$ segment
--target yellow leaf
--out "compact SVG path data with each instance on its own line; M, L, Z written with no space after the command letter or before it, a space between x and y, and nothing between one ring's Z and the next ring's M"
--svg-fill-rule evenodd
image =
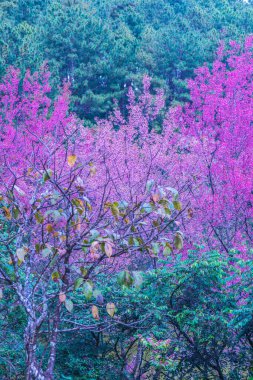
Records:
M108 242L106 242L105 245L105 251L106 255L110 258L111 257L113 253L112 244Z
M47 224L46 228L47 232L52 233L53 232L53 228L52 224Z
M114 316L115 312L115 304L113 303L107 303L106 308L107 313L112 317Z
M11 215L10 210L6 207L4 206L3 208L5 217L9 220L11 220Z
M66 294L62 292L60 292L59 295L59 299L61 303L65 302L66 300Z
M97 307L98 306L93 305L91 309L92 311L92 315L94 319L99 320L99 311Z
M183 248L183 236L182 238L181 234L177 233L175 236L174 243L176 248L180 250L181 249Z
M190 207L187 211L189 219L190 218L194 217L193 216L193 211Z
M68 155L67 162L68 160L68 165L71 167L73 167L77 159L77 156L75 155L70 155L69 157Z
M181 202L177 201L173 201L174 208L179 211L183 210L182 209L182 207Z
M91 177L92 176L94 176L96 174L97 170L95 166L92 166L90 170Z
M97 253L100 247L100 245L98 241L94 241L94 243L93 241L90 247L90 252L92 256L95 256Z
M157 194L153 194L152 197L153 202L155 202L155 203L159 201L160 199L160 195L156 193Z

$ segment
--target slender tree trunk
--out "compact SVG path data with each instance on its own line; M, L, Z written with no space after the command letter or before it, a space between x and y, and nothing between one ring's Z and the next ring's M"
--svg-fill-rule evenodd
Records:
M37 360L36 354L37 346L37 337L38 331L34 322L29 322L25 332L25 339L26 361L26 380L53 380L54 376L54 369L56 356L57 334L58 321L55 321L53 327L53 331L50 338L50 353L47 365L47 369L43 370Z
M54 370L56 355L57 337L59 325L60 317L60 310L61 306L60 303L56 306L55 317L53 325L53 330L50 339L50 354L48 362L48 364L46 372L46 378L49 380L53 380L54 376Z
M25 339L26 361L26 380L47 380L43 373L43 372L39 367L37 363L36 356L36 347L37 333L36 324L33 320L28 320L28 324L26 329L25 331L25 335L24 339Z

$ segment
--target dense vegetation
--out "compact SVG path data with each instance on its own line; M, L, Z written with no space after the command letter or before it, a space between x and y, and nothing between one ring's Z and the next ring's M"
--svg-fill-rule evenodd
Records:
M0 2L0 341L0 378L4 380L119 380L214 380L253 380L253 246L253 129L253 5L251 1L153 0L135 1L14 0Z
M97 1L71 0L14 0L0 2L0 29L0 76L10 64L21 68L23 72L28 68L35 71L46 61L52 74L52 80L55 91L65 78L71 82L72 100L71 109L84 119L93 120L95 116L106 116L112 108L114 97L124 103L124 95L130 83L139 89L144 73L152 76L154 84L163 88L166 92L167 103L189 100L186 79L192 76L194 70L205 62L212 63L220 40L242 40L253 31L252 5L250 1L246 3L240 0L181 0L177 1L161 0L137 0L133 1L123 0Z

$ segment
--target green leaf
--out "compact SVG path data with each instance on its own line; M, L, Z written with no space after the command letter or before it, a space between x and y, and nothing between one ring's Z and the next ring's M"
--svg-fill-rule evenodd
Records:
M141 212L151 213L153 210L153 208L151 204L149 203L145 203L142 205Z
M110 206L111 210L111 211L113 215L116 219L118 218L120 214L118 206L116 203L116 202L114 203Z
M16 207L14 207L13 210L13 215L15 219L17 219L20 213L19 209Z
M47 247L43 249L41 253L43 257L48 257L52 252L53 251L49 248Z
M166 189L172 193L174 198L174 201L177 201L178 197L178 191L175 189L170 187L166 187Z
M83 292L86 299L89 300L92 298L93 292L93 287L91 282L90 281L86 281L83 286Z
M163 251L163 255L167 257L168 256L170 255L172 251L172 247L171 246L166 244L166 245Z
M111 303L107 303L106 308L107 313L112 317L114 316L116 309L115 304L110 302Z
M56 271L52 273L52 279L54 282L58 282L59 278L60 280L60 275L58 271Z
M38 212L35 213L35 217L36 221L40 224L43 224L44 220L44 218L42 214L38 211Z
M176 248L180 250L181 249L183 248L183 238L181 234L179 233L178 232L175 236L174 240L174 244Z
M92 240L96 240L100 235L99 231L98 231L94 229L90 231L91 237Z
M82 279L84 278L78 278L75 282L74 286L74 290L77 290L82 285L84 280Z
M134 283L134 279L129 272L130 271L125 270L125 271L120 272L118 276L117 280L120 285L125 285L123 286L129 287Z
M16 250L16 254L17 256L19 261L22 262L23 262L26 254L27 254L27 250L23 248L19 248Z
M174 208L179 211L183 210L182 209L182 205L181 202L177 201L173 201Z
M70 312L72 312L73 308L73 306L74 306L72 301L70 299L66 299L65 304L66 309Z
M155 256L157 256L159 253L160 249L160 245L157 243L152 243L152 251Z
M134 281L134 285L136 288L140 288L143 282L143 278L141 272L139 271L134 271L132 272Z
M35 249L36 253L39 253L41 249L41 247L40 243L36 243L35 245Z
M82 266L83 267L80 267L81 274L85 277L87 275L88 271L87 269Z
M43 181L45 182L50 179L53 173L51 169L47 169L43 174Z
M151 191L155 184L155 181L152 179L151 179L147 181L146 186L146 191L149 193Z
M118 205L119 209L123 210L127 208L128 206L128 202L124 201L120 201L119 203L119 207Z
M54 221L58 221L61 217L62 216L60 212L58 210L54 210L53 212L52 210L51 216L53 217Z

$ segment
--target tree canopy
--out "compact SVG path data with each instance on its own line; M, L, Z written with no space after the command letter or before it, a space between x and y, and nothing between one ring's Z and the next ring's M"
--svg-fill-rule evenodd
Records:
M124 103L126 88L131 84L140 89L141 81L144 74L152 75L155 85L165 89L167 102L184 101L189 99L186 80L193 76L194 69L206 62L211 64L221 40L243 40L246 35L253 32L252 11L252 3L237 0L215 1L184 0L180 1L115 1L49 0L45 1L33 0L3 1L0 6L1 24L1 50L0 75L3 75L9 64L22 68L23 74L28 67L33 71L38 69L46 61L49 65L55 90L66 79L70 81L72 94L71 109L84 119L94 121L94 115L105 117L112 108L114 98Z

